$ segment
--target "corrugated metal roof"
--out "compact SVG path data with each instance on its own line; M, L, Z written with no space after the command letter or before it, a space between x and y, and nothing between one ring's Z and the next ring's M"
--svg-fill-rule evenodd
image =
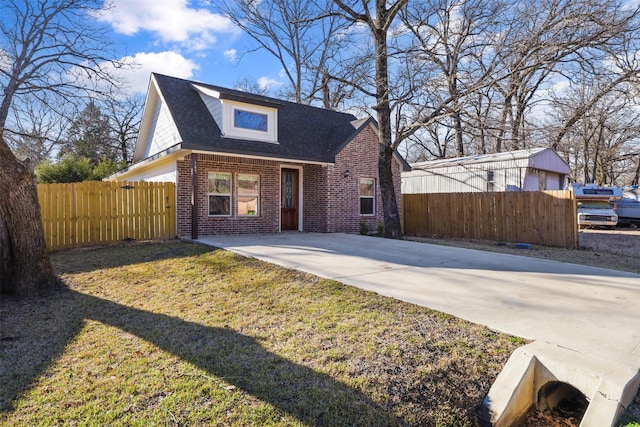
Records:
M536 148L489 154L476 155L470 156L413 163L410 165L413 170L424 170L460 166L464 167L474 165L498 162L503 162L514 161L513 166L520 167L535 167L539 169L557 171L563 173L569 173L570 169L566 163L555 151L550 148ZM545 162L536 161L536 158L543 157L554 157Z
M533 149L529 149L498 153L477 155L454 158L420 162L411 164L412 167L432 167L445 166L462 165L500 161L509 160L517 160L529 158L547 149L548 148L535 148Z

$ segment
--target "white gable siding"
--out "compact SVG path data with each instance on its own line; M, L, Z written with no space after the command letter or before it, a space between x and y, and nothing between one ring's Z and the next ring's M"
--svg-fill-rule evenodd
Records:
M150 157L180 142L181 138L167 106L161 99L158 99L150 127L149 140L147 144L147 151L145 157Z
M201 92L198 92L201 98L220 129L223 129L223 109L221 100L205 94Z

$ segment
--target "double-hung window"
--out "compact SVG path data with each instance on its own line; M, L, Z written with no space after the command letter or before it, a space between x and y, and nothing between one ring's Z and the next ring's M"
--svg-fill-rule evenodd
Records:
M360 207L360 215L369 216L373 216L375 213L375 178L360 178L359 185Z
M260 200L260 189L259 176L257 175L243 174L238 174L238 183L237 210L238 216L255 216L259 214Z
M210 172L208 175L208 187L209 209L209 216L231 216L232 177L230 173Z

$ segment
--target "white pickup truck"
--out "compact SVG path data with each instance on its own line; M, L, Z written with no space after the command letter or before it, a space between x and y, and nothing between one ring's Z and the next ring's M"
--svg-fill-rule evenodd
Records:
M574 192L577 205L577 218L579 228L592 227L613 227L617 225L618 221L618 216L609 202L620 200L622 197L622 189L615 187L601 187L594 184L579 185L573 184L572 189Z

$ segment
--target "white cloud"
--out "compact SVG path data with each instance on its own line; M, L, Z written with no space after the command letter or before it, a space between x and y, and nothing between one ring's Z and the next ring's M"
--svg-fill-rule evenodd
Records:
M224 52L224 57L230 62L236 62L237 60L237 50L235 49L229 49Z
M120 90L126 94L141 93L146 93L151 73L154 72L187 79L191 78L198 67L196 63L189 59L177 53L170 51L151 53L144 52L138 53L133 56L122 57L120 61L125 62L132 65L128 67L115 68L112 64L106 63L101 64L102 68L116 78L124 83Z
M164 0L160 2L153 0L111 0L100 12L97 16L99 20L109 23L116 32L127 35L133 35L140 31L148 31L164 42L179 42L189 49L202 50L209 48L216 40L214 33L236 32L237 30L227 18L203 8L198 9L189 7L187 0Z
M281 86L283 84L276 80L266 77L263 76L258 79L257 82L259 88L265 90L269 90L273 88Z
M0 69L4 70L8 70L11 66L12 65L12 61L9 55L5 50L1 49L0 50Z

